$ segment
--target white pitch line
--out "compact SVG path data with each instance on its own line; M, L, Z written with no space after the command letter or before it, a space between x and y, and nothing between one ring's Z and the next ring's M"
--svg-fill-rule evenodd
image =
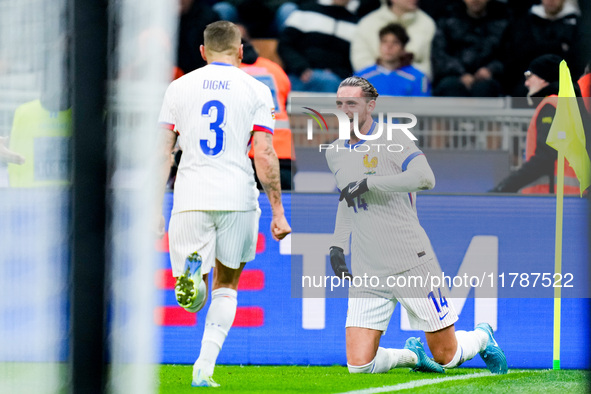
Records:
M372 394L379 393L396 391L437 384L449 381L464 380L488 376L496 376L488 372L482 372L468 375L462 375L433 379L424 379L388 386L377 387L373 388L350 391L341 394ZM517 371L509 371L509 373L515 373L534 372L530 370L521 370Z

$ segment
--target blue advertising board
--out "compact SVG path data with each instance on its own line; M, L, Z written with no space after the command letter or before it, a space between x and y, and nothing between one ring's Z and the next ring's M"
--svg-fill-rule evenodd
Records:
M444 272L452 276L472 272L470 268L483 259L497 279L497 297L478 297L478 289L472 289L469 293L452 290L453 302L461 313L455 329L471 330L478 321L488 321L495 328L497 340L506 353L510 368L552 368L554 286L542 286L543 274L553 275L554 268L555 199L550 197L423 195L418 198L419 218L429 237ZM294 297L294 288L307 264L325 264L324 271L330 275L327 241L334 227L337 199L336 194L283 194L286 212L294 231L290 239L275 243L269 232L271 213L267 198L262 194L260 201L262 211L256 259L247 265L239 288L237 317L218 359L219 364L258 364L345 365L345 324L347 301L344 297L310 298ZM562 368L591 368L589 328L588 213L587 201L576 198L566 198L564 208L563 284L566 284L566 272L571 274L568 288L562 288ZM163 303L157 314L162 330L162 363L193 363L198 356L207 306L195 316L176 306L167 250L163 245L161 258ZM424 333L411 330L405 314L397 307L380 346L401 348L409 336L420 336L424 343ZM311 253L319 247L310 244L309 251L302 242L308 236L326 246L324 253ZM484 367L482 360L478 357L464 364L469 367ZM164 210L169 215L172 197L168 194Z

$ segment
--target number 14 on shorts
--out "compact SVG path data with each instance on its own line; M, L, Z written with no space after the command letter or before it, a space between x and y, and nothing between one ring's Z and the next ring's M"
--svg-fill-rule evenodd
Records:
M434 292L432 291L428 294L428 298L432 300L436 310L439 316L440 321L441 320L446 317L449 312L448 309L448 303L445 297L442 296L440 287L437 289L438 293L438 300Z

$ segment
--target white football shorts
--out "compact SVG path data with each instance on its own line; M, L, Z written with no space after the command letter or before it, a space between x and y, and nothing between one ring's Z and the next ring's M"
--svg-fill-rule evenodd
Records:
M425 263L392 277L403 276L402 280L393 280L389 283L408 284L402 288L398 288L393 285L387 289L388 294L395 295L391 298L373 295L386 293L381 289L377 292L370 289L358 289L349 293L346 327L360 327L374 329L385 333L396 305L398 302L407 310L411 329L427 332L434 332L452 325L458 320L457 314L449 298L449 291L445 285L440 288L432 288L428 278L437 275L441 276L441 270L437 261L434 257ZM367 297L362 296L364 292L373 296ZM425 278L422 282L418 277Z
M169 243L171 264L174 278L182 274L186 257L196 251L202 256L202 273L207 275L215 265L216 258L225 266L232 269L238 269L241 262L249 262L255 258L259 221L261 211L258 207L256 210L246 211L185 211L172 214L169 225Z

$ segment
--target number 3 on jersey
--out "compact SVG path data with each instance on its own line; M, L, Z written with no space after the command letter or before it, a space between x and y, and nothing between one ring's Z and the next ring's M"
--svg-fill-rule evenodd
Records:
M200 147L205 154L211 156L216 156L223 152L225 145L225 133L222 127L225 126L225 108L224 104L217 100L212 100L204 103L202 110L202 116L210 118L210 131L215 133L215 142L212 147L209 139L200 139Z

